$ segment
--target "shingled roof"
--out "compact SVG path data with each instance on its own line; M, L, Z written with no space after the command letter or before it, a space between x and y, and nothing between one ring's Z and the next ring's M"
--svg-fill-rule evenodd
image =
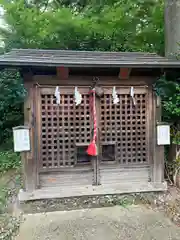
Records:
M109 52L87 51L83 51L61 50L51 50L29 49L15 49L5 54L0 56L0 66L19 66L17 67L26 66L52 66L83 67L130 67L134 68L138 67L145 68L175 68L180 67L180 61L176 60L170 59L165 58L153 53L129 52Z

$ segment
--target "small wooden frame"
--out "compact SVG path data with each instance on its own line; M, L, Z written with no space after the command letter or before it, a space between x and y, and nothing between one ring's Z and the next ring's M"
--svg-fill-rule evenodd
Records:
M157 144L160 145L170 145L170 125L168 123L158 122L157 125Z
M31 150L30 141L30 133L29 129L30 130L28 126L18 126L13 128L14 145L14 151L17 152L26 152Z
M67 80L69 76L69 69L67 67L61 66L56 68L58 78L62 80Z
M112 142L112 141L110 142L102 142L101 147L101 162L106 163L112 163L116 162L117 157L116 154L117 156L117 151L116 142Z
M91 158L86 152L87 149L89 144L87 143L77 143L76 142L75 147L76 145L75 152L76 165L92 164L91 163Z
M120 68L119 77L119 79L123 79L124 80L129 79L130 73L131 73L131 69L129 68Z

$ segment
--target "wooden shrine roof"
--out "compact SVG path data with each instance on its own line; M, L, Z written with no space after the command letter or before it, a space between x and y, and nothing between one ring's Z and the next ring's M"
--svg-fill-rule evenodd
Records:
M114 67L121 67L144 68L176 68L180 67L180 61L172 59L168 59L160 56L154 53L132 52L113 52L83 51L61 50L23 49L14 49L10 51L10 52L0 56L0 67L6 66L4 67L16 66L20 67L25 66L42 66L55 67L59 66L74 67L105 67L109 68Z

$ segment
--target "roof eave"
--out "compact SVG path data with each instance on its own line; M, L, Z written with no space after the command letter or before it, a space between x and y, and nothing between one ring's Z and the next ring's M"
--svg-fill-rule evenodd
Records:
M171 62L165 63L151 62L153 63L146 62L140 63L136 62L124 63L126 62L116 63L83 63L85 62L78 63L74 63L54 62L30 62L12 61L0 61L0 67L8 67L6 68L15 67L36 67L34 66L41 67L56 67L60 66L69 67L87 67L91 68L92 67L96 68L100 67L115 68L125 67L138 68L179 68L180 66L180 62Z

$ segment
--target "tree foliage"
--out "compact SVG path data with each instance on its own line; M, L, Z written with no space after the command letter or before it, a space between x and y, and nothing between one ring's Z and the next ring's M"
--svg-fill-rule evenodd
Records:
M172 121L175 123L177 123L179 121L180 117L180 84L179 84L175 81L167 81L165 77L161 77L156 83L156 90L158 95L161 96L162 100L163 108L163 116L165 121Z
M22 84L21 79L17 71L11 70L0 71L0 144L4 143L5 139L9 138L12 134L12 127L17 125L22 122L23 119L22 108L23 99L25 95L25 92Z
M180 84L176 81L167 81L167 79L163 76L156 82L155 87L157 94L161 97L162 101L162 109L163 121L168 122L171 124L171 130L172 142L176 144L180 144Z
M17 47L28 48L74 49L102 50L119 51L142 51L157 52L163 54L164 48L163 33L163 0L149 0L145 1L139 0L127 0L115 1L111 0L99 1L85 1L80 0L68 1L64 0L60 1L32 1L16 0L2 3L5 10L5 20L9 27L5 29L1 28L0 32L4 39L7 48Z

